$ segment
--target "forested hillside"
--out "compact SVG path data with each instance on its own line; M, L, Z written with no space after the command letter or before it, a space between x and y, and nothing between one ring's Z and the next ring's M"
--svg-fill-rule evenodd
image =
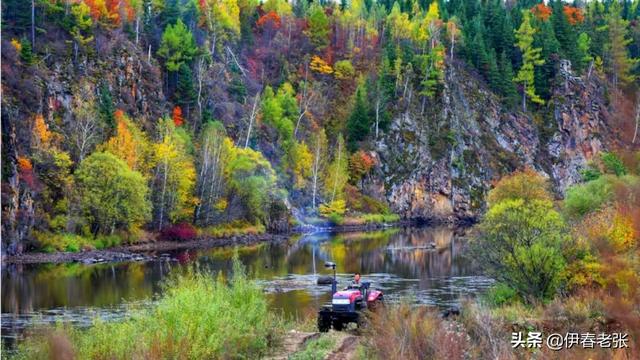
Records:
M2 248L12 254L30 250L63 251L106 247L161 236L178 239L246 232L283 231L303 222L364 223L403 219L459 221L475 219L486 210L485 195L498 178L517 169L532 168L552 180L556 197L562 197L567 187L581 181L602 154L626 156L639 147L640 0L573 1L455 0L417 1L359 0L335 2L222 0L6 0L2 4Z

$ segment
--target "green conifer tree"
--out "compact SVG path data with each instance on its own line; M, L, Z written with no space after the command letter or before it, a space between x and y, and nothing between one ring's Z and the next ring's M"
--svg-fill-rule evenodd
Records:
M537 95L535 91L534 72L535 67L544 64L544 60L540 56L541 48L536 48L533 46L535 30L531 24L531 16L529 10L523 10L523 20L521 26L516 32L517 46L521 50L523 63L514 80L514 81L523 84L523 96L522 101L523 111L526 111L526 101L528 96L532 102L543 104L544 100Z

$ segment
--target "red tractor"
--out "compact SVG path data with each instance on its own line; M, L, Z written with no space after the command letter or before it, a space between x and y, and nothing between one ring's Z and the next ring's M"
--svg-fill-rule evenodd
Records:
M337 291L336 268L336 264L331 262L326 262L325 267L333 269L334 273L332 284L332 298L331 303L323 306L318 313L318 328L320 332L327 332L332 326L336 331L340 331L349 323L355 323L360 326L365 311L373 309L383 303L383 293L378 290L370 290L370 282L364 282L357 284L351 284L341 291Z

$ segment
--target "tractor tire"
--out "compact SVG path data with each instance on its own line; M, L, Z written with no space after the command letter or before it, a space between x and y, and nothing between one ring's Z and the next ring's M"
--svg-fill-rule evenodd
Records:
M317 320L318 330L319 332L324 333L329 331L331 327L331 319L324 316L319 315Z
M342 331L344 327L344 323L340 321L334 321L333 324L333 329L336 331Z

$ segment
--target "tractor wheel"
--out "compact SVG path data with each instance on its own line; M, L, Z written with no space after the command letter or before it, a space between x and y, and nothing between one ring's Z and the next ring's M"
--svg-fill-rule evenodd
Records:
M334 330L338 331L342 331L344 327L344 326L343 322L339 321L335 321L334 320L333 325Z
M381 297L375 301L372 304L371 302L370 310L373 312L377 312L379 309L384 308L384 299L385 298Z
M317 321L318 328L319 332L327 332L330 330L331 326L331 319L321 315L319 315Z

